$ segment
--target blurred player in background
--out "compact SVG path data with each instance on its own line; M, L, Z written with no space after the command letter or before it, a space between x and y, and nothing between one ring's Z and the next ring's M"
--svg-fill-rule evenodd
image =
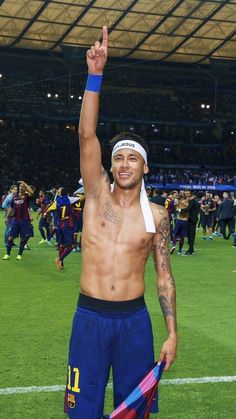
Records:
M175 198L175 204L177 215L175 226L173 230L173 236L172 238L173 242L173 246L170 253L172 254L175 250L177 241L179 242L179 247L178 254L181 255L185 237L187 237L188 233L188 220L189 214L187 213L182 213L181 211L182 209L186 209L188 207L189 201L188 197L186 197L185 192L180 192L178 198L179 199Z
M224 239L227 240L233 235L235 229L234 210L234 200L230 199L228 193L224 191L223 196L223 201L220 203L218 211L218 217L220 224L221 232L223 236Z
M19 181L18 184L18 190L17 194L13 196L10 207L8 210L6 217L6 224L8 223L8 219L12 216L11 230L10 230L7 247L7 254L3 258L4 261L10 259L10 256L14 238L20 236L20 242L19 251L16 259L19 261L21 260L25 245L27 244L27 242L32 235L32 229L29 210L30 198L33 194L33 190L25 181Z
M178 191L174 190L175 191L171 191L165 201L165 208L167 209L170 222L170 240L172 243L173 235L174 222L175 206L175 199L179 198L178 197Z
M39 207L39 213L38 213L40 217L38 226L40 234L41 234L42 238L39 242L39 244L47 243L47 244L51 245L50 238L50 224L48 220L48 215L47 210L50 204L50 200L46 197L46 191L41 189L38 197L36 200L36 202ZM45 233L46 230L46 235Z
M188 214L188 250L182 255L186 256L190 256L195 254L195 250L194 248L196 233L196 229L200 207L200 205L198 201L194 192L189 190L188 190L186 191L185 192L185 196L188 200L188 205L186 208L182 208L180 212L182 214Z
M212 235L213 221L213 212L216 211L216 206L211 193L207 191L205 194L205 197L201 200L201 204L200 208L201 212L201 223L202 227L203 237L204 240L208 239L211 240L213 239Z
M57 224L57 228L59 251L59 256L54 260L59 269L62 270L64 266L64 259L71 253L73 249L74 237L73 209L68 194L67 190L65 188L61 188L60 193L57 197L55 201L49 207L47 212L56 211L58 217Z
M83 223L83 211L85 203L85 197L84 193L77 193L77 190L73 195L78 198L78 201L73 204L73 213L74 233L74 247L73 251L81 251L81 238Z
M5 211L5 218L7 215L8 210L11 206L12 201L13 197L17 194L17 185L12 185L10 188L8 195L5 197L2 203L2 207ZM8 244L8 240L11 228L12 219L12 215L10 215L7 220L4 235L4 242L6 248ZM15 246L14 242L12 245Z

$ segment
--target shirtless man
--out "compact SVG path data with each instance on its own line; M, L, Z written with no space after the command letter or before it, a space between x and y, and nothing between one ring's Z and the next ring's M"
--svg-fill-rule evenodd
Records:
M145 305L144 296L145 287L144 280L145 266L152 248L157 275L157 286L159 301L166 324L168 336L162 347L159 360L166 358L166 371L171 365L176 357L177 339L175 305L175 286L170 266L168 245L169 233L169 222L167 210L151 202L149 207L142 176L148 172L145 147L135 141L141 140L140 136L126 134L115 137L111 167L115 185L111 188L108 176L102 167L100 145L96 133L99 105L99 86L107 59L108 32L103 26L103 41L95 43L87 53L88 79L81 109L79 128L80 148L80 165L86 196L82 242L83 258L78 305L74 318L70 343L67 387L65 398L65 411L70 418L93 419L100 419L103 414L104 396L111 366L113 370L114 408L120 404L153 366L154 359L153 338L150 319ZM143 218L146 210L148 215Z

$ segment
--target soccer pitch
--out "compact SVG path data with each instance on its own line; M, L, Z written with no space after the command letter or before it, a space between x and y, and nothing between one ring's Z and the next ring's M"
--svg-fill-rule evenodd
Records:
M1 306L0 325L0 419L62 419L66 417L63 413L63 386L66 379L68 346L72 320L78 296L81 253L72 253L65 261L65 271L59 271L54 263L57 252L54 247L38 244L40 239L35 220L35 237L29 241L30 251L24 251L22 261L16 261L17 250L13 247L11 260L3 261L2 257L5 252L3 245L4 215L1 211L0 216L1 254L0 265L0 302ZM154 416L161 419L223 418L227 419L236 418L236 272L236 248L232 248L232 241L226 241L221 238L215 238L213 242L201 240L201 236L198 232L195 257L183 257L176 254L171 256L172 268L176 282L179 341L178 356L170 371L164 374L159 389L159 414ZM165 328L157 299L154 268L150 257L146 271L146 301L152 318L156 355L158 359L160 347L166 336ZM105 413L112 412L112 383L107 387ZM200 380L192 381L193 377L206 380Z

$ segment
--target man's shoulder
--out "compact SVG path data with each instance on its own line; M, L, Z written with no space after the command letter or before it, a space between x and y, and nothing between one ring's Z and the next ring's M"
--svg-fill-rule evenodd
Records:
M158 227L162 220L166 219L169 220L168 212L166 208L165 208L161 205L150 202L150 205L154 219L156 227Z
M149 203L151 207L154 211L156 211L162 215L162 214L165 215L165 214L168 215L168 212L165 207L164 207L160 204L158 204L152 201L149 201Z

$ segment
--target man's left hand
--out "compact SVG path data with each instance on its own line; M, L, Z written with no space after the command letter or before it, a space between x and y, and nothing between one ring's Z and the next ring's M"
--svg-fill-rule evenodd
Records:
M170 336L164 343L161 349L159 360L160 363L165 357L166 361L166 365L164 369L164 371L167 371L170 367L172 363L174 363L176 356L177 346L178 340L177 335L173 336Z

